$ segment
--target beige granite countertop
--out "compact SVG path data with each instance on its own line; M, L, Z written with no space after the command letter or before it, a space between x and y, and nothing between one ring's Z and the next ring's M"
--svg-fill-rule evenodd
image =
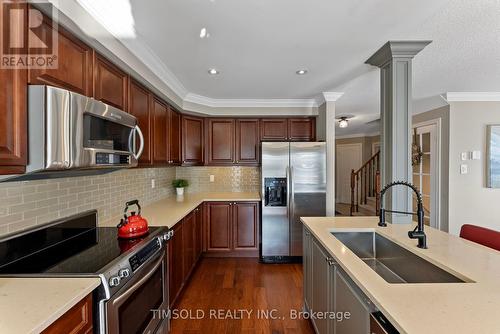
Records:
M180 197L176 196L169 197L143 207L141 214L148 222L149 226L164 226L171 228L178 222L198 206L206 201L261 201L260 194L257 192L223 192L217 193L213 193L202 193L186 194ZM118 222L113 220L100 223L100 226L115 226Z
M377 226L378 217L323 217L321 218L302 218L302 221L353 280L376 305L401 333L430 334L457 333L500 333L500 252L482 246L426 226L428 249L423 250L416 247L417 241L408 238L407 231L413 229L414 225L393 225L383 228ZM374 231L440 267L472 283L402 284L389 284L329 233L336 230Z
M46 328L69 310L97 287L100 283L100 279L96 278L0 278L0 333L39 333Z

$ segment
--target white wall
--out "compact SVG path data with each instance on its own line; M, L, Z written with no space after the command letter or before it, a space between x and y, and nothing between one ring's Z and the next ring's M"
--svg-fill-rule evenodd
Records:
M450 148L449 157L450 161L449 172L449 232L458 235L462 224L475 224L500 231L500 189L494 189L486 188L486 125L491 124L500 124L500 102L451 102L450 107ZM460 159L460 152L481 150L481 160L471 160L463 162ZM460 163L466 163L469 168L469 173L465 175L460 174Z

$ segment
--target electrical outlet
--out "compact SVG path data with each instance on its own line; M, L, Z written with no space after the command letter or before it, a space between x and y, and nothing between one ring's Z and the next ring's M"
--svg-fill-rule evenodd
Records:
M215 176L214 175L210 175L210 182L214 182L215 180Z
M481 158L481 151L472 151L471 158L473 160L480 160Z
M468 160L469 158L469 152L462 152L461 155L461 160L464 161Z
M468 174L468 165L464 164L461 164L460 167L460 174Z
M151 188L154 189L156 188L156 180L155 179L151 179Z

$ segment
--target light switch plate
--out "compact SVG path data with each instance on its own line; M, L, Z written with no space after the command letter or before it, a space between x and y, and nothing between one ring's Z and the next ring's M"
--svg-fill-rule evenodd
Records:
M215 180L215 176L214 175L210 175L210 182L214 182Z
M481 158L481 151L473 151L471 155L472 160L480 160Z
M461 160L464 161L468 160L469 156L469 152L462 152L461 155Z
M156 188L156 183L155 179L151 179L151 188L154 189Z
M464 164L461 164L460 167L460 174L468 174L468 165Z

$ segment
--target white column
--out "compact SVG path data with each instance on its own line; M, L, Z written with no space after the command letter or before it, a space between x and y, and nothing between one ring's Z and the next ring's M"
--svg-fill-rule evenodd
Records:
M318 140L326 142L326 157L327 161L326 166L326 178L327 182L326 191L326 216L335 216L335 129L336 125L335 112L335 107L336 101L344 94L339 92L323 92L324 104L319 107L319 115L317 123L318 131Z
M382 123L381 136L381 179L382 187L390 182L399 181L412 182L411 135L412 109L412 59L431 41L389 41L367 60L366 63L380 68L381 78L381 119ZM384 198L384 209L411 212L413 208L411 190L406 187L396 186L387 192ZM387 220L393 223L411 223L413 218L409 215L394 214L388 214Z

